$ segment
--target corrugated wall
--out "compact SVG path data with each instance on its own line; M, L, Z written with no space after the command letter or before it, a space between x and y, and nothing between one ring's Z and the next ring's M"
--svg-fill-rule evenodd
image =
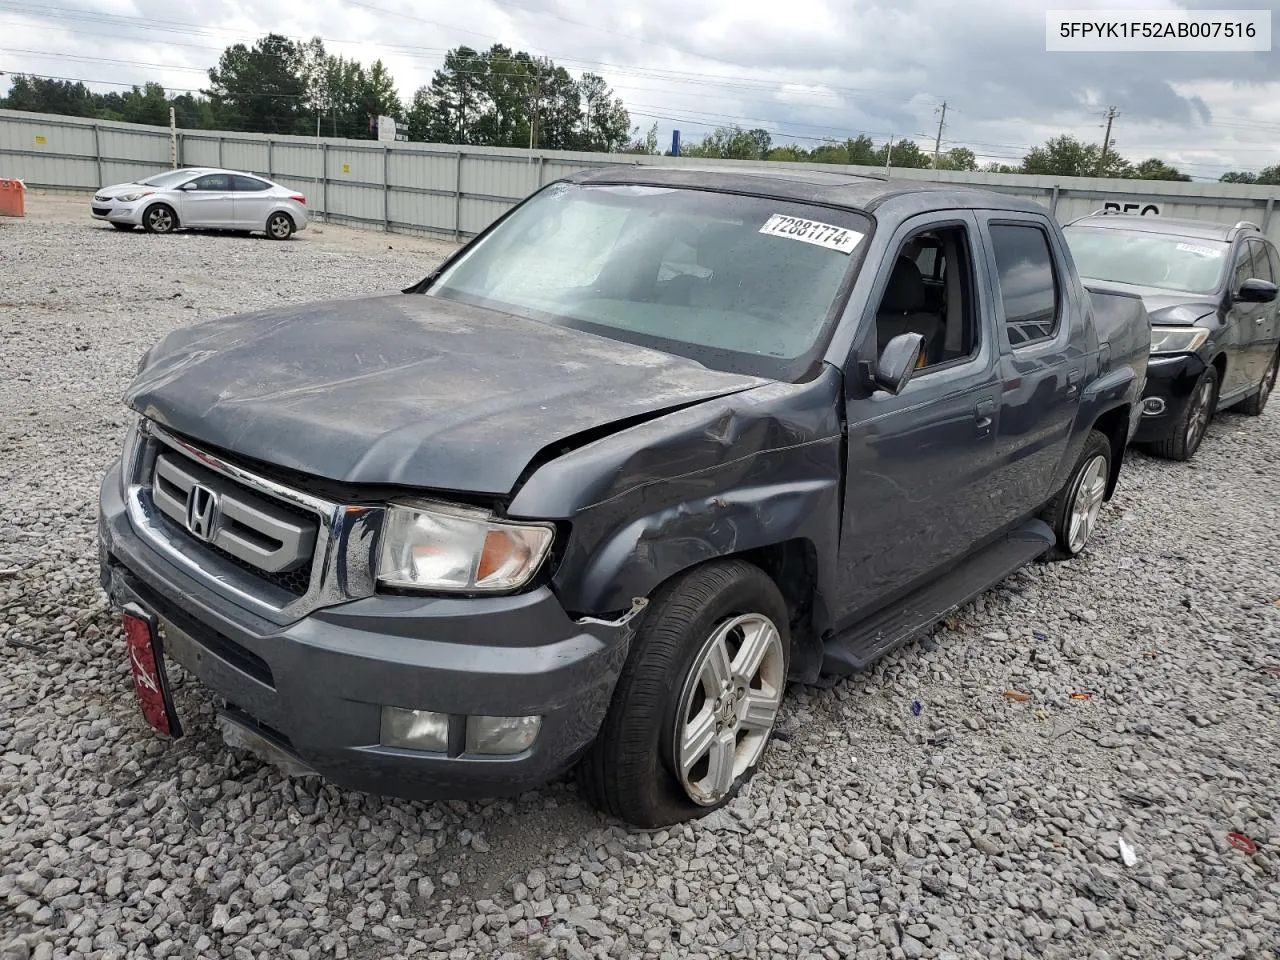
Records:
M305 194L314 217L360 225L462 238L474 235L537 187L583 169L621 164L753 166L746 162L457 146L180 130L175 138L179 165L221 166L264 175ZM141 178L169 168L172 145L169 129L0 110L0 177L19 177L33 187L90 191L99 186ZM953 172L893 168L891 176L978 185L1035 199L1065 222L1106 206L1156 216L1196 217L1230 224L1246 218L1259 224L1280 244L1280 218L1272 215L1279 188L1215 183L1157 182ZM774 167L865 173L867 168L785 162Z

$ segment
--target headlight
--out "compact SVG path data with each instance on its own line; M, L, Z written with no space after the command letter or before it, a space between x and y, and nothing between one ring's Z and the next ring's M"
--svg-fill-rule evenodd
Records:
M385 514L378 568L378 582L386 586L460 592L501 592L513 590L529 582L549 552L555 529L548 524L521 524L498 520L485 511L436 503L391 504Z
M132 481L135 470L135 463L139 447L141 418L130 410L128 417L121 458L121 472L123 482L127 485Z
M145 196L151 195L154 191L143 191L116 196L115 199L120 202L133 202Z
M1170 326L1152 326L1151 353L1186 353L1195 351L1207 341L1210 331L1204 327Z

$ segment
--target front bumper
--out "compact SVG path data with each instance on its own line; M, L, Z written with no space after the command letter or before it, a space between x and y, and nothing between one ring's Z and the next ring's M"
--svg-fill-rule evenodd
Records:
M99 201L95 199L91 201L91 213L94 218L108 222L127 223L137 226L141 224L141 215L143 204L140 200L132 203L121 203L115 200Z
M516 596L464 599L378 595L316 610L286 626L275 625L240 607L177 567L134 533L122 496L118 462L107 473L100 491L99 533L102 585L117 606L132 601L155 613L166 625L166 652L226 704L234 720L250 722L260 734L306 766L343 787L412 799L493 797L518 793L551 780L569 768L597 734L627 653L636 620L630 617L614 622L572 620L546 587ZM380 746L381 709L384 704L458 715L542 716L541 731L531 749L512 757L445 755Z
M1149 359L1146 384L1143 395L1143 414L1133 441L1138 443L1162 441L1178 430L1198 380L1206 368L1206 362L1197 354L1181 354L1169 356L1155 355ZM1163 407L1157 412L1147 412L1147 400L1152 400L1154 405Z

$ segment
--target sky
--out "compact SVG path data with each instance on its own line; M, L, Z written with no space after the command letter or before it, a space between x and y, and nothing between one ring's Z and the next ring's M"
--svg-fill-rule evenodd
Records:
M947 106L941 149L967 145L981 160L1017 163L1031 147L1063 133L1100 143L1107 107L1117 108L1112 134L1116 151L1132 161L1157 156L1199 179L1214 180L1225 170L1256 170L1280 163L1280 46L1267 53L1046 53L1045 9L1274 9L1278 0L1110 0L983 0L639 0L175 0L0 0L0 71L80 79L102 92L156 79L172 90L200 89L223 47L274 32L298 38L321 36L330 52L388 65L404 100L430 79L447 49L463 44L482 49L495 42L552 58L575 74L588 70L604 75L643 131L656 121L664 147L676 128L688 142L723 124L766 128L776 144L815 145L823 139L869 134L877 141L910 136L931 152L944 100Z

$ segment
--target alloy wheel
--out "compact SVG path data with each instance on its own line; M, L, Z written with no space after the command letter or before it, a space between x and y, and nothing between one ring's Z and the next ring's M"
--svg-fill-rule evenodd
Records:
M1185 447L1190 452L1196 449L1208 425L1212 412L1212 400L1214 389L1212 382L1207 376L1202 382L1193 399L1185 432Z
M1076 486L1068 530L1068 547L1073 554L1078 553L1084 548L1096 526L1105 494L1107 478L1107 463L1105 458L1099 455L1092 458L1082 469Z
M728 795L735 781L758 761L775 724L785 687L785 657L782 637L771 619L758 613L734 617L718 625L699 651L685 685L677 711L674 750L678 779L691 800L701 805L714 805Z
M288 219L284 215L278 214L272 217L268 225L268 229L272 236L277 239L284 239L288 237L292 231L292 226Z
M167 233L173 228L173 218L168 209L162 206L157 206L148 211L147 217L149 225L155 233Z

